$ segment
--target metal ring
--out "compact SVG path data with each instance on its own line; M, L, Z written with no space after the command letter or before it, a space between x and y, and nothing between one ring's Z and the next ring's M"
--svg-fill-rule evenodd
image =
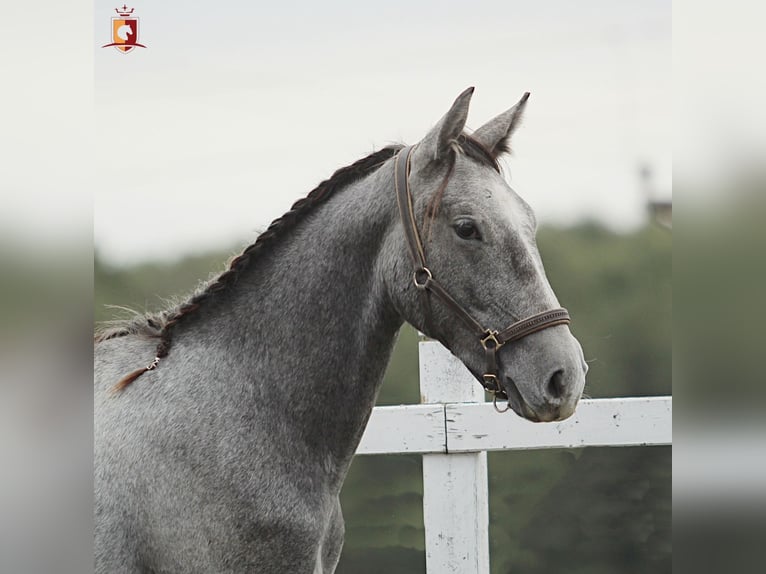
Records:
M420 290L425 290L433 279L431 271L426 267L422 267L414 271L413 276L413 281L416 288ZM425 273L426 277L423 283L418 282L418 273Z
M497 394L493 392L493 406L495 410L499 413L504 413L510 410L510 403L511 402L507 401L505 409L499 409L497 405Z

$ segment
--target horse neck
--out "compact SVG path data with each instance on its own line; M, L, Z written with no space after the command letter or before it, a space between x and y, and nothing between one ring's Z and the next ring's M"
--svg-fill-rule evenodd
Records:
M402 320L388 300L379 263L384 238L397 218L392 176L394 170L390 162L372 174L340 191L283 237L251 267L244 270L230 290L179 333L178 343L198 332L199 345L209 349L211 339L215 341L214 348L226 351L218 360L234 371L230 385L239 385L241 393L232 396L253 396L255 404L240 404L238 408L255 409L258 417L280 418L278 428L288 429L291 441L303 441L305 451L326 459L328 454L348 466L371 411Z

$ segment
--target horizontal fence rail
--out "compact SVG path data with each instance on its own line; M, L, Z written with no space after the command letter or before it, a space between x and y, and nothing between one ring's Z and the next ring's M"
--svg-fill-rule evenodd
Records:
M407 405L379 407L374 408L356 454L380 454L427 453L446 452L445 414L444 404L425 404L423 405Z
M672 444L672 396L657 397L637 397L581 400L574 415L565 421L548 423L534 423L521 418L511 411L503 414L496 413L491 403L450 403L435 405L411 405L375 407L356 454L448 453L553 448L574 448L592 446L634 446L667 445Z

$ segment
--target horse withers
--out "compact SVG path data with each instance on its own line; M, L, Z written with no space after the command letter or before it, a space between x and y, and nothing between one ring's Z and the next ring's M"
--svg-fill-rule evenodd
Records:
M96 572L254 572L268 574L330 574L336 569L345 531L338 495L371 411L400 326L406 321L448 347L495 397L501 396L515 413L533 421L561 420L571 415L582 393L587 365L547 279L534 239L536 224L531 208L506 184L498 165L521 118L527 97L468 136L464 129L473 88L462 93L435 127L415 147L388 146L338 171L280 217L221 274L182 303L161 313L138 317L97 334L95 350L95 558Z

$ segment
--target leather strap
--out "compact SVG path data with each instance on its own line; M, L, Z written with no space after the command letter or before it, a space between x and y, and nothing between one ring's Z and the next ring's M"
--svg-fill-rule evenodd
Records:
M444 288L440 283L431 276L427 276L426 280L422 283L416 282L416 288L427 290L432 293L463 322L469 330L471 330L479 336L483 336L487 330L477 321L458 303L454 299ZM417 271L415 277L417 279Z
M413 281L417 288L420 281L425 281L432 276L426 267L425 258L425 250L419 235L417 224L415 219L413 201L409 185L409 179L411 150L415 147L411 146L400 150L395 161L395 186L398 206L401 220L403 224L408 247L414 266ZM422 296L426 325L432 333L436 333L432 320L433 315L431 307L430 290L419 287Z
M395 184L397 195L397 201L400 215L403 225L407 242L416 270L426 268L425 253L418 231L414 213L413 201L409 186L409 176L411 152L414 146L404 148L398 152L395 164Z
M496 337L499 343L504 344L519 340L533 333L556 325L569 324L571 321L568 311L562 308L542 312L519 321L513 324L497 334Z
M412 196L409 185L409 173L411 152L415 146L411 146L401 149L396 158L395 175L397 201L411 257L415 266L413 281L417 289L430 292L437 296L448 308L460 318L469 329L481 336L485 331L484 327L464 310L434 278L431 272L426 265L425 252L420 236L415 218Z

